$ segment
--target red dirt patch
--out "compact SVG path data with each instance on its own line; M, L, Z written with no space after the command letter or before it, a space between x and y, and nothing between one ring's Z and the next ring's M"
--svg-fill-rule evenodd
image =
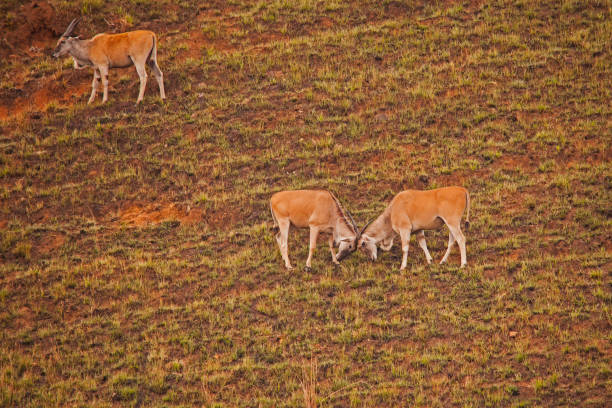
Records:
M321 17L318 23L321 27L329 29L330 28L334 27L335 23L334 22L331 18L325 17Z
M1 41L5 46L0 47L0 56L4 57L12 53L25 50L32 46L40 47L43 44L62 33L54 8L45 0L36 0L27 4L20 6L16 17L15 29L10 30L10 27L0 27L6 34Z
M9 95L0 95L0 120L7 119L13 116L17 116L29 110L38 111L45 111L49 104L53 102L61 104L72 105L74 104L73 98L82 96L88 92L90 88L90 84L89 75L70 73L54 75L35 81L31 81L20 89L21 96L13 98Z
M136 226L142 226L150 224L155 224L169 220L175 220L187 225L193 224L202 220L203 216L201 209L185 209L178 205L172 203L168 204L130 204L119 210L117 214L118 222Z
M499 159L497 167L505 170L512 171L532 168L533 165L528 158L516 156L505 155Z
M35 316L30 307L24 306L18 311L18 316L12 323L13 328L16 330L29 330L34 326Z
M61 233L54 232L50 232L43 237L40 242L36 247L37 252L43 255L48 254L55 250L63 245L65 241L65 235Z
M199 58L203 56L205 52L205 49L213 49L219 52L232 51L236 49L237 47L233 45L230 41L224 38L211 39L204 35L201 30L194 30L189 33L189 38L178 43L186 47L186 48L180 52L180 59L191 58Z

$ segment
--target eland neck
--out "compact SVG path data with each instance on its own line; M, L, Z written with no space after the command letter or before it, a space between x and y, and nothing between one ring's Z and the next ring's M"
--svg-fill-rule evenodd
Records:
M376 220L371 223L363 233L365 235L372 239L374 239L377 243L391 236L393 232L390 217L385 210Z
M80 65L92 65L91 61L89 57L89 49L91 45L91 40L78 40L73 42L72 46L70 49L70 55L78 61Z

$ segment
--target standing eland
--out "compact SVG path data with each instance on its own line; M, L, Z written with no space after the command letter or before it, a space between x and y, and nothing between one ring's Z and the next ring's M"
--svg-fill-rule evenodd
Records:
M446 262L455 241L459 244L461 259L461 268L467 264L466 255L465 238L460 228L460 224L463 213L467 209L465 220L466 230L469 224L470 195L464 187L447 187L427 191L409 190L398 193L379 217L365 226L360 235L358 247L366 253L372 261L376 261L378 246L385 251L391 250L395 232L400 236L403 255L400 270L406 269L409 243L411 233L416 233L418 243L424 252L428 263L432 262L432 258L427 248L424 234L424 230L440 229L445 223L449 229L449 240L447 250L440 263Z
M98 86L98 81L102 80L103 88L103 104L108 98L108 73L110 68L124 68L134 65L140 78L140 88L137 103L142 101L147 80L145 66L148 62L159 85L161 99L165 99L165 94L163 80L163 74L157 63L157 38L154 32L143 30L134 31L118 34L99 34L88 40L84 40L69 36L81 19L74 19L60 38L52 55L57 58L68 54L73 57L75 68L79 69L88 66L92 66L94 70L94 76L92 84L92 92L87 104L94 102Z
M308 257L306 261L306 269L310 270L312 256L316 247L317 238L320 233L329 233L329 245L333 263L337 263L356 250L356 243L359 237L357 227L351 215L343 209L339 201L331 192L322 190L297 190L295 191L284 191L276 193L270 198L270 206L275 228L279 230L275 237L287 269L293 269L288 256L288 236L290 225L300 228L310 228L310 243ZM338 254L334 254L334 246L338 246Z

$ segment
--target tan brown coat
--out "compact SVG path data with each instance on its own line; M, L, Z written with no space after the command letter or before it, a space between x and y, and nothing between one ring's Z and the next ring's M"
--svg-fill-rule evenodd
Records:
M448 258L452 246L457 240L461 255L461 266L466 266L466 257L465 238L460 227L460 221L467 207L466 220L466 227L469 223L469 193L464 187L447 187L427 191L409 190L398 193L392 200L383 213L362 232L358 245L372 260L377 260L377 246L384 250L388 250L392 247L394 232L400 236L403 254L401 269L406 269L409 240L411 233L417 233L417 240L424 252L428 263L433 260L427 248L424 235L424 230L438 229L445 224L449 227L449 241L446 253L441 261L443 264Z
M165 100L165 94L163 82L163 75L157 63L157 38L154 32L144 30L140 30L117 34L99 34L88 40L83 40L69 36L80 20L74 19L58 42L53 56L58 57L69 54L73 57L76 69L92 65L94 72L94 76L92 84L92 92L87 104L94 102L100 79L103 85L103 103L108 100L108 74L110 68L125 68L134 65L140 78L140 88L137 103L142 101L147 80L145 66L147 62L158 82L161 98Z
M270 200L270 207L275 226L279 229L276 239L287 270L292 268L288 255L288 234L290 225L299 228L310 228L310 244L308 257L306 263L306 268L310 268L312 256L316 247L316 243L319 233L329 233L329 246L333 262L337 264L341 260L356 249L356 241L358 237L357 228L349 213L344 211L338 200L332 193L322 190L297 190L293 191L282 191L274 194ZM334 245L339 247L338 254L334 254Z

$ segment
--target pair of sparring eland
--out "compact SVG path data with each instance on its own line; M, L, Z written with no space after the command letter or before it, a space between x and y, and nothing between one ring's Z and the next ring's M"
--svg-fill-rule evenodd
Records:
M103 104L108 98L108 74L110 68L124 68L134 65L140 79L139 95L136 104L140 103L143 99L147 80L145 65L148 64L157 80L159 87L161 100L165 99L165 93L163 81L163 74L157 63L157 37L152 31L140 30L117 34L99 34L90 39L84 40L70 35L81 20L74 18L60 38L52 55L57 58L62 56L69 55L73 58L75 68L80 69L91 65L95 71L92 83L92 91L87 104L91 104L95 99L100 80L103 86Z
M455 242L459 245L462 268L467 264L465 238L460 227L462 216L466 212L465 227L469 225L470 196L466 188L454 186L426 191L407 190L397 194L380 216L359 230L350 213L342 207L339 201L332 193L322 190L302 190L278 192L271 197L270 205L274 226L278 231L276 239L287 270L292 268L288 255L288 234L291 225L300 228L310 228L310 243L306 267L308 271L311 267L311 262L319 233L329 233L329 244L332 260L335 264L358 249L362 250L373 262L378 258L378 248L388 252L391 248L396 234L400 237L403 256L400 270L406 269L410 235L416 234L418 243L424 252L428 263L433 262L425 241L424 231L438 229L445 225L449 228L449 238L447 250L440 263L446 263ZM334 253L334 247L338 247L338 253Z

